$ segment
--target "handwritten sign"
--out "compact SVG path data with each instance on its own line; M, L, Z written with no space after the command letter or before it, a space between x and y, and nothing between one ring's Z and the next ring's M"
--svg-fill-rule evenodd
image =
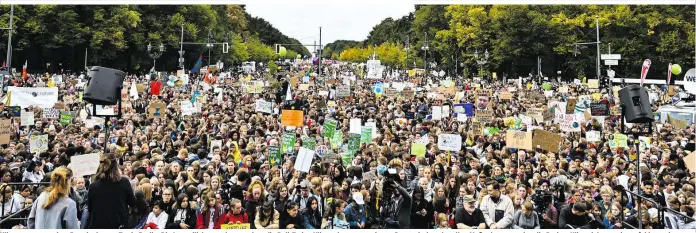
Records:
M239 223L235 224L221 224L221 229L251 229L250 227L250 223Z
M43 118L52 119L58 119L59 117L60 112L58 109L54 108L45 108L44 107L42 116Z
M462 138L460 135L454 134L442 134L438 135L438 149L446 151L457 151L461 150L462 144Z
M245 82L245 85L247 93L257 94L258 93L262 93L263 82L261 81L247 81L249 82Z
M165 117L166 115L166 104L161 102L154 102L149 104L148 111L148 115L149 119L161 119Z
M71 168L73 171L74 177L79 177L96 174L99 164L99 153L92 153L94 154L77 155L71 157Z
M412 143L411 146L411 153L412 155L416 155L418 157L424 157L426 153L426 145L422 143Z
M256 103L255 110L258 112L269 113L267 114L272 114L273 110L273 103L260 99L256 101Z
M21 122L20 122L22 126L29 126L34 125L34 112L26 112L22 111L21 114Z
M627 148L628 146L627 142L628 138L626 135L622 134L614 133L616 134L609 135L609 144L610 148Z
M350 86L340 86L338 87L337 88L337 97L342 98L349 97L351 93Z
M413 99L415 95L415 93L413 89L411 88L405 88L402 93L403 97L407 99Z
M30 152L33 153L39 153L48 150L48 135L32 135L30 138Z
M0 120L0 145L3 144L9 144L11 134L13 133L11 120L7 119L8 120Z
M70 112L66 111L61 111L60 116L60 122L62 125L66 125L71 123L72 121L72 114Z
M603 103L600 102L596 103L591 103L590 106L590 111L592 116L609 116L610 112L609 106L607 103Z
M555 153L559 152L559 145L563 140L563 136L549 132L544 130L536 129L534 132L532 143L533 146L540 146L544 150Z
M500 99L503 100L512 100L513 96L512 93L506 92L500 94Z
M532 143L533 139L532 132L517 131L513 130L509 130L506 134L506 142L509 147L514 148L520 149L531 150L533 149Z
M476 118L480 120L481 122L488 123L493 121L493 110L476 110Z
M586 134L586 138L588 142L596 142L601 140L601 132L597 131L587 131Z
M289 126L302 127L303 125L303 121L304 115L303 111L299 110L282 110L281 117L281 125L284 126Z

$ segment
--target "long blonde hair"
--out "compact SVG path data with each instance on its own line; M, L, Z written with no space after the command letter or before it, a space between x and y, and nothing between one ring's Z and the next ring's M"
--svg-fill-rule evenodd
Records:
M72 170L64 166L61 166L52 172L50 182L50 186L44 191L48 193L48 198L46 202L42 207L45 209L49 208L54 204L62 197L67 197L69 193L70 189L69 178L73 176Z

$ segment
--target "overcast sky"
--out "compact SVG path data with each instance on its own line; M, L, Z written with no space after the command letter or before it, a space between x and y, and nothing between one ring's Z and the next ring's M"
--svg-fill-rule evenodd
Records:
M336 40L352 40L361 41L366 39L372 28L388 17L397 19L415 10L414 4L396 4L392 2L388 4L272 4L246 4L246 11L253 16L263 18L284 34L298 40L304 44L313 44L315 40L319 45L319 27L322 27L322 44L327 44ZM308 46L309 51L313 51L312 46Z

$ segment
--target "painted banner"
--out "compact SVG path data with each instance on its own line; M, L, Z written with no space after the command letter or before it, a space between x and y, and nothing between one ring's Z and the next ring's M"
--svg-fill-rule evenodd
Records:
M293 154L294 152L294 147L296 139L296 137L295 133L284 133L282 139L282 146L281 150L283 154Z
M22 108L26 108L30 106L36 106L44 108L53 108L58 101L58 88L54 87L21 87L9 86L7 90L10 96L10 106L19 106Z

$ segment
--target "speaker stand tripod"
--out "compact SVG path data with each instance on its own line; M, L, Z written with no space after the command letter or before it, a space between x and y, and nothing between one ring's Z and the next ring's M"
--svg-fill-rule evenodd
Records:
M642 172L640 171L641 153L639 149L639 144L641 143L636 143L640 135L649 135L653 133L653 126L652 122L648 122L648 131L642 131L630 132L633 136L633 140L627 144L631 147L634 147L636 151L636 159L632 162L634 162L637 169L637 176L639 188L637 190L637 197L638 203L642 203L643 199L642 188L639 187L642 185ZM625 128L625 111L626 107L625 104L621 104L620 131L624 135L628 134ZM642 218L642 204L640 209L638 207L638 213L639 219ZM638 221L638 229L642 229L642 221ZM638 124L645 124L643 123L635 123ZM630 154L628 157L630 160Z

